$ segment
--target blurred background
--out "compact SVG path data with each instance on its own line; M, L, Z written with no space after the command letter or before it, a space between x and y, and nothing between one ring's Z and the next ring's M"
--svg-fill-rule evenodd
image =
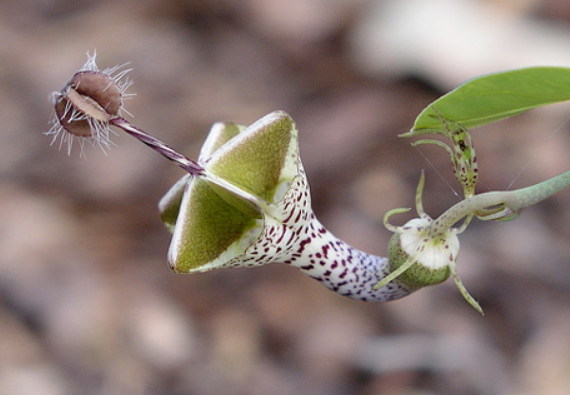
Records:
M507 223L474 223L463 236L458 272L487 313L482 318L463 300L451 281L388 304L368 304L340 297L290 267L275 265L254 269L229 269L194 275L173 275L165 262L170 236L159 220L155 204L183 172L127 135L114 136L115 146L106 154L89 145L69 156L42 135L52 114L49 93L60 89L85 60L85 52L97 50L100 68L130 62L135 97L126 104L134 123L195 158L212 122L225 120L248 124L276 108L289 111L299 126L301 153L312 189L314 209L322 222L339 237L365 251L383 255L390 235L380 223L388 209L413 205L415 186L422 168L428 173L424 207L434 217L459 199L448 156L438 147L413 148L397 135L410 129L416 116L428 103L467 79L485 73L532 65L570 65L570 3L564 0L271 0L115 0L111 1L19 0L0 3L0 394L341 394L566 394L570 392L570 193L564 192ZM562 103L473 131L482 175L478 191L523 187L570 169L570 105Z

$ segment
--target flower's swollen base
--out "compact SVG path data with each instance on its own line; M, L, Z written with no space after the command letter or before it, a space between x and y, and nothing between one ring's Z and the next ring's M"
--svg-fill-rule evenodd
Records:
M529 187L508 191L494 191L468 197L451 207L434 220L423 211L422 200L424 177L422 172L416 194L416 209L419 217L411 220L403 226L399 227L390 224L389 219L392 215L409 211L407 208L393 209L384 216L384 226L396 234L392 236L389 247L389 256L392 272L374 287L379 288L391 281L398 279L408 286L421 286L434 285L446 280L451 274L461 294L469 304L483 315L483 311L478 303L469 293L460 279L456 269L456 262L459 249L458 235L464 232L474 215L483 220L507 221L516 218L523 209L539 202L570 186L570 170L555 177ZM458 228L452 227L463 219L463 224Z
M384 217L384 226L395 234L390 239L388 250L389 250L390 273L377 284L374 288L381 288L391 281L397 279L407 286L416 289L427 286L438 284L448 279L451 274L457 286L464 298L478 311L483 314L481 307L468 292L461 281L456 270L456 262L459 251L460 244L458 236L465 228L466 224L459 229L450 227L443 229L437 233L433 231L434 220L424 212L422 198L425 181L424 173L422 171L416 192L416 211L419 217L408 221L405 225L398 227L390 224L389 220L392 215L409 211L409 209L403 208L391 210Z

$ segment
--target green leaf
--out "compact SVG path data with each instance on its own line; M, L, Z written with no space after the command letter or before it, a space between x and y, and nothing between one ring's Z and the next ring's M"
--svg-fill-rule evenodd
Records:
M533 67L485 75L468 81L435 101L423 110L417 118L410 132L403 135L407 137L431 133L444 132L454 127L453 124L458 124L468 129L487 124L525 112L531 109L549 104L570 100L570 68L556 67Z

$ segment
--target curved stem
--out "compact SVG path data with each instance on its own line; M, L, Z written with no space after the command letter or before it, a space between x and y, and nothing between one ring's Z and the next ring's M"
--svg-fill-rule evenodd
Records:
M513 192L517 192L516 197L519 208L524 208L535 204L570 186L570 170L559 175L537 184L528 187L513 191Z
M445 232L463 218L471 214L483 213L483 219L505 219L525 208L535 204L570 186L570 170L559 175L537 184L516 190L508 191L498 191L483 193L467 198L448 209L430 225L431 232L435 235Z

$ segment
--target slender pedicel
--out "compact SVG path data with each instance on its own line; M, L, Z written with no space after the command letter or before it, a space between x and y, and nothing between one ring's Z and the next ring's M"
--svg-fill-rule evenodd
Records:
M202 175L204 172L204 168L194 161L182 154L176 151L169 146L130 123L120 116L109 120L109 124L119 128L137 139L161 154L168 159L178 164L179 166L190 174L195 175Z

